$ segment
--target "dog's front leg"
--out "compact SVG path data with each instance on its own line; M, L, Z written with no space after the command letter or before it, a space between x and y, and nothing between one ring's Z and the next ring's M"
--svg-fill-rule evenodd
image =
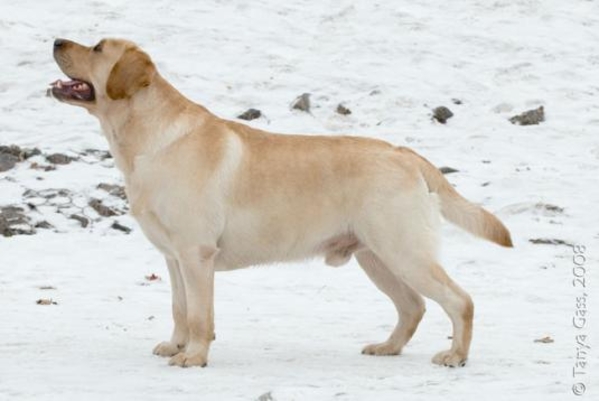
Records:
M165 341L157 345L154 349L153 353L160 356L169 357L174 356L183 350L187 344L188 338L187 313L185 288L181 270L176 259L167 256L166 261L168 268L170 278L172 294L172 313L174 324L173 332L170 341Z
M196 248L188 249L178 253L178 262L184 283L187 309L188 342L184 351L172 357L169 364L185 367L192 366L206 366L210 344L214 336L214 260L219 248L208 246L201 246Z

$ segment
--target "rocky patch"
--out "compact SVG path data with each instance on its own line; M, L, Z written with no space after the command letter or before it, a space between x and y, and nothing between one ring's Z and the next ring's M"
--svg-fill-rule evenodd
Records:
M36 148L32 148L28 149L13 145L8 146L0 146L0 172L7 171L15 167L17 163L21 162L30 158L41 154L40 150Z
M508 120L513 124L522 125L524 126L531 125L537 125L545 121L544 107L540 106L539 108L531 110L526 111L518 115L512 117Z
M9 237L16 235L30 235L35 234L35 230L31 224L31 220L25 213L25 209L17 206L6 206L0 208L0 236Z

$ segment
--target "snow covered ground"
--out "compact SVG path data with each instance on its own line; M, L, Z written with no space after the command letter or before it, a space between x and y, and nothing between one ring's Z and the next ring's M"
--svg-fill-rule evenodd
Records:
M468 366L459 370L431 365L432 354L449 346L450 321L432 301L417 333L400 357L372 357L359 354L363 344L386 339L396 321L392 304L377 291L354 262L337 270L315 261L217 274L216 292L217 341L213 344L208 368L179 369L150 353L154 345L170 336L170 292L165 264L128 216L118 216L118 222L134 228L129 236L110 228L111 218L84 227L47 207L31 213L31 218L48 221L56 228L33 235L0 239L0 400L258 400L444 400L459 399L576 400L572 389L586 388L582 400L599 396L599 302L599 227L599 4L586 0L336 1L217 0L183 1L98 0L94 1L3 1L0 8L0 143L76 155L86 149L107 149L96 120L82 111L45 97L46 84L62 76L50 55L53 38L64 37L91 44L106 36L125 37L137 42L153 56L162 74L187 95L222 117L231 118L254 106L266 116L249 124L273 131L369 135L412 147L438 165L459 169L447 177L463 195L495 212L513 232L515 249L498 249L445 224L442 260L449 273L473 296L476 305L474 337ZM80 160L48 172L31 168L32 163L44 163L43 156L37 156L0 175L0 206L25 204L24 191L67 188L85 203L100 182L120 184L120 177L112 163ZM513 126L507 118L540 105L545 106L546 122L536 126ZM289 102L306 91L312 94L313 114L289 110ZM456 114L445 126L430 120L431 108L445 104ZM559 240L585 246L584 260L567 245L532 244L529 239ZM575 261L585 267L586 288L573 284ZM578 342L591 345L574 377ZM583 309L589 309L585 327L576 329L572 318ZM353 111L348 117L334 110L340 101ZM37 305L37 299L52 299L57 305ZM586 308L576 299L587 294ZM548 335L554 342L534 342ZM146 280L153 273L163 280Z

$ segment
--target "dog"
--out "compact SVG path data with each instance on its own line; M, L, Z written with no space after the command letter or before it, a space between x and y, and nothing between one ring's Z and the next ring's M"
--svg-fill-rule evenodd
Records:
M54 59L70 80L51 83L50 93L61 102L82 107L98 118L116 165L123 174L131 212L150 241L165 257L171 281L174 328L170 339L155 346L154 354L171 358L169 364L181 366L206 366L214 331L213 289L215 271L225 271L257 265L323 256L328 265L341 266L354 257L375 285L392 300L399 314L398 322L387 341L364 347L364 355L397 355L412 337L425 311L424 296L439 303L451 319L453 330L451 349L437 353L431 361L444 366L463 366L467 359L472 335L473 303L469 295L448 276L436 259L440 216L473 234L508 248L513 245L509 231L493 214L461 197L436 167L412 150L379 140L348 136L312 136L275 134L219 118L200 105L188 100L160 75L150 57L133 42L107 38L90 47L59 38L53 44Z

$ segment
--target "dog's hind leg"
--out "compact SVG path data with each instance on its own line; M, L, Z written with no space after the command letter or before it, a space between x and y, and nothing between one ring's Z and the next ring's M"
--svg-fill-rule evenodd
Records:
M360 235L363 242L380 260L397 279L402 280L405 284L418 293L437 302L445 311L451 320L453 327L452 345L450 349L436 354L433 358L433 363L449 366L461 366L465 364L468 355L472 334L473 311L474 307L470 296L453 281L436 261L438 224L439 220L437 198L421 189L386 198L382 207L378 208L376 213L365 214L360 226ZM383 201L376 199L378 206Z
M362 353L370 355L395 355L400 354L405 344L410 340L417 328L425 312L425 306L424 299L404 282L393 274L381 261L374 253L369 250L364 250L356 253L355 255L358 262L368 276L378 288L392 300L397 310L399 321L390 336L385 342L378 344L372 344L367 346L363 349Z
M387 266L394 266L393 274L404 280L406 284L422 295L435 301L443 308L450 318L453 326L452 346L449 350L437 353L432 359L433 363L452 367L465 365L467 359L472 335L473 312L474 308L470 296L453 281L438 263L428 258L421 258L423 254L411 253L408 246L403 249L397 249L380 257Z

